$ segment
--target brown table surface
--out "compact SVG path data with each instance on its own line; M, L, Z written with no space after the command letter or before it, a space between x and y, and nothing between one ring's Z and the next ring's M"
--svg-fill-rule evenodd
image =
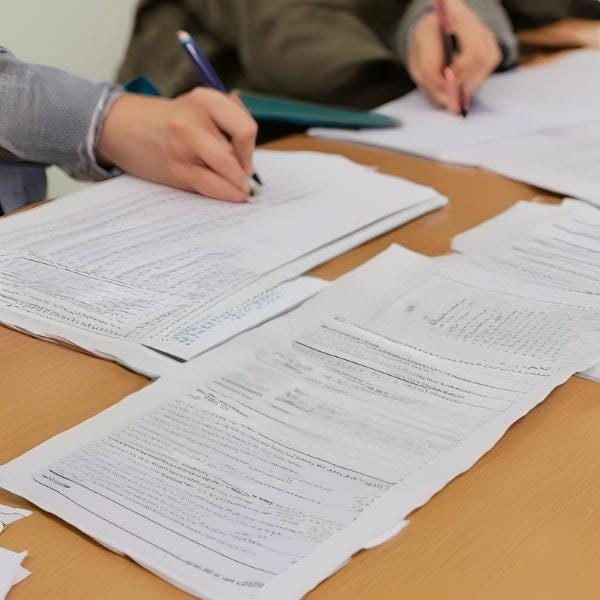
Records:
M512 427L494 449L411 516L409 528L384 545L356 556L350 564L310 593L310 600L391 599L579 599L600 597L600 397L600 385L574 377L527 416ZM0 327L0 463L7 462L38 444L93 415L147 384L147 380L114 364ZM421 159L367 148L294 136L270 145L280 149L308 149L345 154L355 160L434 187L449 197L450 205L368 243L312 271L328 280L348 271L395 242L428 255L447 253L452 236L501 212L519 199L537 197L538 190L482 171L443 165ZM9 527L0 537L0 545L16 551L29 550L25 564L34 574L12 591L9 600L174 600L188 596L122 556L110 552L62 522L35 509L34 515ZM0 503L32 508L27 502L0 491Z

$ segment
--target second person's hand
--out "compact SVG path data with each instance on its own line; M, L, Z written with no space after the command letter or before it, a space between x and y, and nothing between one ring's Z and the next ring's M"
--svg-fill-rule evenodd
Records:
M105 117L96 150L98 161L108 166L114 166L139 177L222 200L241 202L248 199L251 189L248 178L254 171L252 161L258 126L237 98L204 88L197 88L173 100L127 94L117 99Z
M458 51L451 65L446 70L439 20L434 12L430 11L418 20L414 27L408 48L408 71L416 85L420 88L438 105L457 115L461 112L460 96L456 93L452 93L452 89L461 90L463 103L468 109L473 94L497 67L502 57L499 45L492 31L483 23L475 12L462 0L446 0L445 6L450 28L457 41Z

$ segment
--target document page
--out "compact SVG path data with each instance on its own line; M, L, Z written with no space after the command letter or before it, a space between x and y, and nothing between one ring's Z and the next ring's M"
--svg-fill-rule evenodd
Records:
M452 115L437 108L418 90L382 106L377 111L401 121L402 126L396 129L360 131L328 129L310 129L312 135L340 139L412 153L439 160L478 165L477 145L540 131L600 120L600 79L592 75L600 71L600 52L593 50L581 50L540 66L520 68L491 76L476 94L467 119ZM465 156L459 151L472 147L474 153Z
M508 428L574 372L594 364L600 356L600 340L586 337L585 328L600 325L600 310L590 307L578 308L480 289L476 283L446 276L447 269L460 270L460 258L431 259L394 247L340 280L294 312L247 333L194 360L94 418L38 447L0 469L0 485L70 522L110 548L118 550L188 592L204 598L298 599L380 535L402 527L407 516L492 447ZM565 322L555 335L549 325L551 320Z
M505 245L517 238L528 235L541 223L571 212L572 208L578 206L585 206L580 201L566 199L558 203L545 203L528 200L518 201L508 209L494 217L487 220L474 227L455 236L451 242L451 250L460 253L479 253Z
M182 328L181 335L173 345L174 350L169 353L169 342L165 342L162 352L155 351L151 347L88 331L60 321L19 312L0 306L0 322L18 331L76 348L103 358L117 362L134 371L153 379L163 375L180 365L185 359L178 356L197 356L235 336L294 308L327 286L328 282L315 277L301 276L270 289L265 286L264 291L243 290L217 305L207 313L188 320L186 328Z
M526 208L524 204L518 205L496 218L474 230L463 234L453 244L453 249L467 253L465 269L488 289L506 289L511 286L524 296L546 298L558 304L565 304L574 308L584 306L600 308L600 210L580 202L568 200L557 206L533 205ZM596 380L600 379L600 367L596 367L583 375ZM589 323L590 335L600 336L600 332ZM520 226L510 226L511 222L520 222Z
M242 306L263 311L254 321L262 321L266 310L273 316L281 312L266 292L301 273L289 269L277 279L278 268L295 266L304 270L331 257L325 249L335 252L340 242L391 218L397 224L406 210L406 219L415 217L415 208L422 206L425 212L444 203L435 190L375 172L339 156L311 153L258 151L257 167L269 182L253 203L236 204L220 202L124 176L0 222L0 309L3 315L17 314L100 336L145 347L185 360L206 350L204 332L206 319ZM98 346L108 355L115 352L114 346ZM292 297L286 308L299 303Z
M580 125L538 132L513 138L476 146L458 154L458 162L477 165L505 176L561 194L572 196L600 206L600 120Z
M544 220L533 227L527 232L507 240L496 246L486 247L478 253L472 245L461 263L461 268L477 274L477 281L486 286L504 290L511 284L525 297L541 297L549 301L562 304L600 308L600 211L582 203L571 202L557 209L558 216ZM490 285L489 280L496 282Z

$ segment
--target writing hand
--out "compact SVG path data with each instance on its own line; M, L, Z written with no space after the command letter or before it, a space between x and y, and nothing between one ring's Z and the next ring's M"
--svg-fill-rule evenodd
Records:
M464 104L468 108L473 94L496 68L501 60L501 51L494 35L471 8L462 0L446 0L445 4L450 28L457 41L458 51L451 65L446 68L439 21L434 11L426 13L415 25L408 47L408 70L414 82L437 104L458 115L461 110L461 92Z
M106 165L114 165L129 173L149 180L223 200L238 202L246 201L250 193L248 178L253 172L252 158L258 127L248 112L236 98L211 89L198 88L175 99L165 99L127 94L116 100L105 118L96 151L98 160Z

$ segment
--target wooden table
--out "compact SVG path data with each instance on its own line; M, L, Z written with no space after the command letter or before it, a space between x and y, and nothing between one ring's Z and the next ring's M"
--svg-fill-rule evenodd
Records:
M600 385L574 377L526 417L512 427L494 449L411 516L411 525L400 535L379 548L357 555L350 564L311 593L310 600L394 599L531 600L600 598L600 389ZM0 463L6 462L56 434L83 421L147 384L147 380L111 363L0 327ZM329 279L348 271L395 242L431 256L448 252L450 237L503 211L518 199L537 196L537 190L481 171L442 165L412 157L338 143L295 136L270 145L280 149L308 149L341 153L359 161L437 188L451 199L449 206L417 220L315 269L313 274ZM35 509L35 515L10 526L0 538L1 546L31 552L25 564L34 574L12 591L9 600L172 600L189 597L123 557L107 551L71 527ZM33 508L16 497L0 491L0 503Z

